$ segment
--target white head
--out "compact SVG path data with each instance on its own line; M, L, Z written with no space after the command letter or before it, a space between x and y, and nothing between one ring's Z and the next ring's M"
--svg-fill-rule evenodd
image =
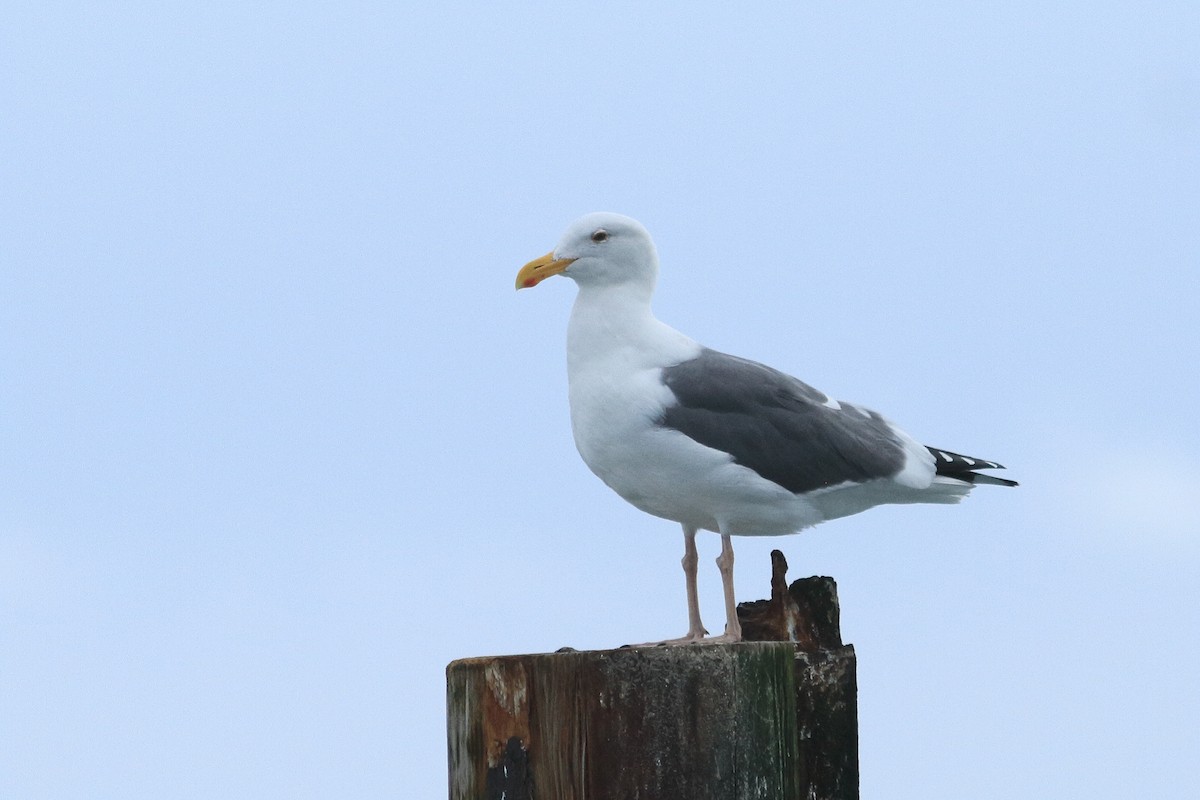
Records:
M552 252L525 265L516 278L516 289L528 288L555 274L562 274L574 280L582 288L623 285L638 286L652 293L657 278L658 266L657 253L650 235L640 223L630 217L608 212L595 212L579 218L569 226Z

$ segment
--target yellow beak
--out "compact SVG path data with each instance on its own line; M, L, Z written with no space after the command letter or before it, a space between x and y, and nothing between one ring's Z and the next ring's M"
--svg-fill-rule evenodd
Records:
M531 288L547 278L563 272L575 259L571 258L565 259L555 259L553 251L524 265L517 274L515 283L517 291L523 288Z

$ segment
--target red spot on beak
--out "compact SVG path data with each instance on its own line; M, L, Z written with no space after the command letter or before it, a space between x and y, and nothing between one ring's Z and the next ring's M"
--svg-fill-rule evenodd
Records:
M526 288L530 288L536 285L539 281L535 278L529 278L524 282L523 286Z

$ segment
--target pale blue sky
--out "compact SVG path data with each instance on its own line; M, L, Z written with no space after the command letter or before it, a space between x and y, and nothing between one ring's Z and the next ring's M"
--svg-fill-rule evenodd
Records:
M765 595L769 549L782 547L797 577L818 572L839 579L845 637L858 647L863 797L952 798L1185 796L1197 790L1200 584L1200 345L1200 7L1193 3L847 3L629 5L442 4L422 12L387 3L8 4L0 28L0 726L0 796L16 798L435 798L445 793L443 667L455 657L616 645L684 632L679 529L629 508L586 471L570 443L563 341L573 286L562 279L516 295L512 277L582 212L607 209L638 217L654 234L662 260L658 315L708 345L776 365L838 397L880 409L925 442L1007 463L1020 490L980 490L962 506L883 508L785 539L737 541L740 600ZM701 599L711 628L721 616L715 536L702 539Z

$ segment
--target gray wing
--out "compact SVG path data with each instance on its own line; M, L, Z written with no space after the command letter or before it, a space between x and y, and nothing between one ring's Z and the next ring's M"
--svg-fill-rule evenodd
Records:
M889 423L878 413L850 405L830 402L824 394L796 379L764 365L707 349L695 358L664 369L661 377L678 401L665 409L658 424L678 431L700 443L731 454L736 462L793 492L800 493L847 482L860 482L894 476L905 466L905 447Z

